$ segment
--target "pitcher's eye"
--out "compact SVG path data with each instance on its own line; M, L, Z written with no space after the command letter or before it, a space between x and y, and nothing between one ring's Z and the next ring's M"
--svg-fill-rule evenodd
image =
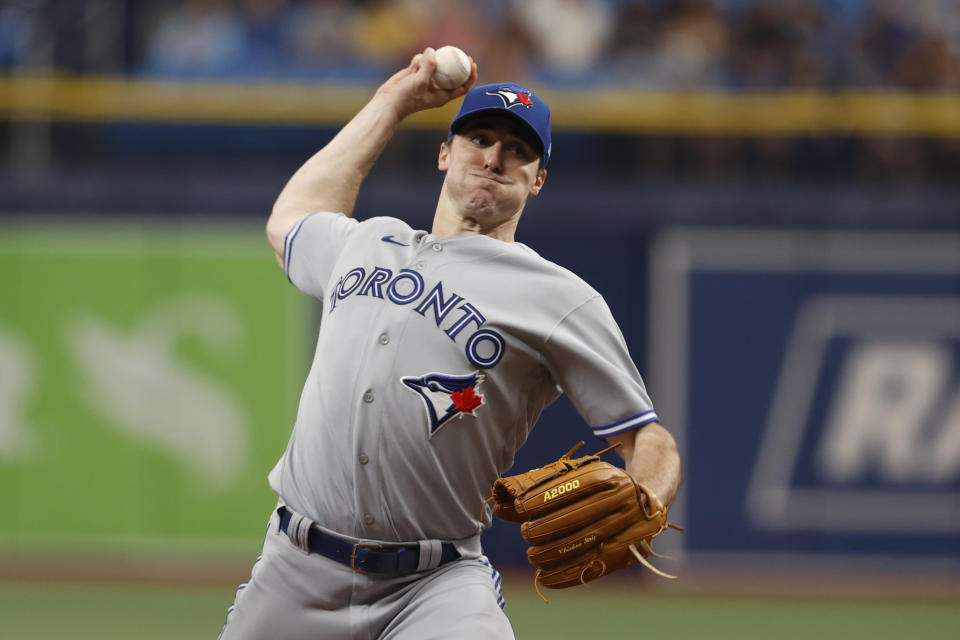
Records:
M512 153L524 160L531 160L535 155L533 151L527 145L519 142L513 144L509 147Z

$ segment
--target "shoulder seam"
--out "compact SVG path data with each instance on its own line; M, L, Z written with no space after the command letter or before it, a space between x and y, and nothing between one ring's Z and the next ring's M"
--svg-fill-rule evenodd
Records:
M543 344L547 344L552 338L552 337L561 324L562 325L569 316L577 311L590 302L598 298L602 298L601 294L594 292L594 294L576 305L563 315L551 329L544 340Z

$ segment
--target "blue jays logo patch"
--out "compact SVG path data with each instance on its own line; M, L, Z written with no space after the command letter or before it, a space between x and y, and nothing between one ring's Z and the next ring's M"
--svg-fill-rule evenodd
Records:
M503 101L506 108L510 108L522 105L528 107L533 106L533 102L530 93L522 92L518 93L508 88L500 88L495 90L486 92L487 95L496 96L500 97Z
M423 401L430 426L429 436L433 437L434 433L454 417L462 417L466 414L475 416L475 411L484 404L483 396L476 391L485 378L478 371L472 374L456 376L439 373L431 373L418 377L409 376L401 378L401 382L420 396Z

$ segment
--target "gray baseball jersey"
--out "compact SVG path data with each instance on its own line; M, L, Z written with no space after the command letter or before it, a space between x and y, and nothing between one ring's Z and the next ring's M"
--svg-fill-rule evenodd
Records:
M286 451L270 475L270 484L284 502L328 529L359 538L399 541L428 539L459 540L477 536L491 518L481 507L497 477L507 470L542 410L565 392L598 438L616 434L658 419L618 327L601 296L577 276L543 258L521 243L502 242L479 234L440 239L393 218L381 217L359 222L339 214L319 213L303 218L287 235L283 265L293 285L324 303L315 357L302 393L297 421Z

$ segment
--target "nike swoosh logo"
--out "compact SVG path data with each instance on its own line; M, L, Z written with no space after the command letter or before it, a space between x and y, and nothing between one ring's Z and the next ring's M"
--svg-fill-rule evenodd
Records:
M394 244L401 246L410 246L407 244L394 239L393 234L381 237L381 241Z

